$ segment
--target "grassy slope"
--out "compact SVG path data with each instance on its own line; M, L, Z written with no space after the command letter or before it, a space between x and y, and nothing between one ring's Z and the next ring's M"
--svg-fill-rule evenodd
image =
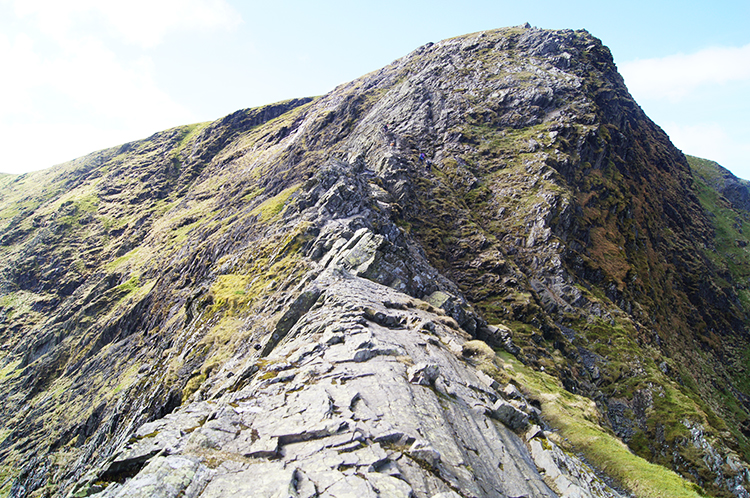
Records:
M236 171L247 170L252 181L227 171L197 179L185 191L177 179L173 193L145 204L145 212L137 212L128 202L147 173L146 163L157 161L166 171L185 172L204 126L178 128L162 149L147 141L104 160L125 188L116 201L97 194L102 178L90 178L73 188L63 184L64 176L47 179L34 174L18 179L0 178L6 198L0 200L0 225L11 231L20 223L19 239L34 233L33 216L53 217L67 246L86 247L87 240L103 235L103 249L94 253L60 255L71 275L90 276L95 266L103 265L108 274L118 276L101 305L100 326L153 290L155 268L172 266L192 271L191 260L200 260L216 241L228 239L232 223L243 218L271 225L294 200L300 178L280 186L262 181L280 172L253 165L269 165L274 141L296 118L304 106L240 136L216 158L216 163L229 163ZM500 236L524 236L529 209L566 194L552 180L528 186L527 160L534 160L534 152L517 153L532 137L548 148L548 129L541 125L500 135L480 122L470 121L462 131L466 141L477 145L475 151L433 168L434 177L416 179L430 195L421 196L424 223L406 222L425 243L428 253L438 264L451 258L467 265L463 270L466 283L514 262L492 259L493 268L469 266L486 239L496 245ZM201 335L188 353L178 354L179 345L154 358L126 358L111 367L116 376L94 379L106 397L139 389L144 381L136 372L143 361L164 361L170 366L164 380L180 389L181 398L186 401L251 333L245 321L252 311L262 309L266 295L293 282L304 269L294 255L307 233L284 234L260 231L253 242L259 242L251 257L236 260L230 254L215 263L223 272L212 276L205 296L196 298ZM716 431L726 429L700 398L692 376L681 374L682 364L669 363L670 377L661 372L659 350L637 342L638 333L628 319L619 315L612 320L570 316L567 324L576 328L581 338L577 344L609 359L601 371L606 395L626 398L654 383L662 388L649 415L650 431L658 422L673 430L666 435L670 443L685 435L683 419L699 422ZM503 368L543 404L546 415L573 445L572 450L584 452L590 461L610 473L640 496L695 496L695 487L636 457L599 425L601 418L591 401L563 390L557 380L506 358ZM528 288L511 288L503 282L476 288L475 304L493 321L513 314L525 318L512 323L518 340L540 359L535 363L552 373L561 373L569 361L545 338L539 348L531 341L544 335L537 320L543 313ZM602 251L594 255L620 286L627 275L614 224L610 223L591 231ZM31 400L41 411L55 403L45 419L70 417L67 392L76 380L66 374L56 377ZM27 291L14 290L3 295L10 322L38 325L43 318L34 305L51 297ZM587 179L592 197L617 187L617 170L609 167ZM621 197L601 195L602 204L585 212L591 218L612 211L619 215L627 208ZM725 260L718 249L714 261L739 274L749 267L741 251ZM0 384L22 374L16 358L0 357ZM147 244L128 244L144 214L148 217L152 232ZM712 203L721 220L729 220L733 213L721 211L721 203L707 187L700 193L703 204ZM165 320L162 335L177 330L191 307L187 306ZM586 289L587 299L606 308L612 306L601 288ZM477 187L462 188L465 163L481 181ZM654 458L643 434L630 445L641 455ZM234 218L225 219L226 199L244 199ZM72 440L59 451L60 459L72 459L78 450ZM730 246L735 234L729 225L725 235L717 228L717 239ZM92 409L63 421L72 426L85 422ZM520 214L497 219L486 215L501 209ZM302 159L314 168L320 151L313 150ZM80 323L92 328L97 324L96 316L82 316ZM520 195L502 196L502 186L518 188ZM8 458L4 472L18 472L16 461ZM579 126L572 137L590 132L587 126ZM3 255L14 257L12 243ZM535 173L548 173L550 169L541 166ZM104 357L107 347L94 354ZM9 434L0 430L0 441ZM731 409L731 395L725 403Z
M264 185L264 174L259 171L246 175L247 165L201 176L202 169L254 147L258 153L242 157L249 161L269 152L280 134L299 113L299 107L238 135L223 121L175 128L141 141L94 154L59 167L26 175L0 178L0 237L4 237L0 253L5 258L4 272L17 271L26 264L28 284L13 277L0 281L0 343L14 346L0 351L0 389L7 399L2 413L5 429L0 432L0 497L9 494L11 482L29 460L28 447L38 447L42 458L49 448L51 474L85 455L92 435L81 431L89 420L97 420L97 407L111 407L129 396L136 407L138 398L149 394L144 404L159 403L174 390L185 400L249 336L248 315L266 296L306 270L295 258L300 237L299 233L266 235L263 227L280 217L298 186L278 192ZM233 263L228 274L208 276L209 289L191 343L168 346L189 319L187 306L177 306L191 290L191 278L206 278L205 270L192 268L226 239L233 223L246 227L238 232L259 237L250 260L240 260L227 253L224 262ZM139 323L138 303L150 304L152 328ZM53 344L52 354L33 354L42 340ZM54 494L60 482L51 482L34 495ZM264 116L263 108L235 113L240 117ZM143 375L143 367L161 365L152 375ZM128 329L141 326L145 332L128 337ZM212 150L221 156L195 157ZM71 282L71 291L65 291L60 283ZM229 144L211 145L228 137ZM153 337L164 336L154 348Z
M696 185L701 203L711 219L715 232L714 245L705 251L707 256L734 287L743 309L750 314L750 290L747 284L750 280L750 213L735 206L716 190L717 183L728 172L714 161L688 156L688 161L693 171ZM728 420L730 429L746 459L750 458L750 442L745 434L740 433L739 426L750 427L750 418L747 409L739 404L735 395L724 386L718 385L717 390L723 403L718 408ZM725 359L727 372L731 377L735 388L740 390L745 396L750 396L750 345L726 337L729 353ZM748 186L747 181L736 179L738 183Z
M555 430L554 440L567 451L580 454L598 470L613 478L619 484L637 496L647 498L695 498L702 495L701 489L665 467L651 463L635 455L615 436L600 425L602 417L594 402L587 398L573 394L563 388L558 379L545 373L527 367L506 353L501 353L495 360L495 376L502 381L510 381L521 387L528 397L541 403L543 415ZM491 374L493 369L487 369Z

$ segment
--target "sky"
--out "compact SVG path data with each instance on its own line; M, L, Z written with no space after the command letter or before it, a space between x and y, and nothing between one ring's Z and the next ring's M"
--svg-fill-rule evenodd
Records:
M520 0L409 1L261 0L0 0L0 172L19 173L46 168L91 152L145 137L173 126L215 120L234 111L296 97L323 95L337 86L386 65L422 45L458 35L526 23L547 29L586 29L608 45L630 91L647 114L668 133L676 146L688 154L715 160L741 178L750 178L750 0L675 1L633 0L627 2Z

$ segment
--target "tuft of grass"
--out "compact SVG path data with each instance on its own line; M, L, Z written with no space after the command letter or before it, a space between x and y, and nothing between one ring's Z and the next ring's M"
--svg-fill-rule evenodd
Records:
M247 203L251 202L263 193L264 189L257 187L253 187L252 189L248 189L248 190L246 194L242 196L242 201Z
M179 140L173 151L173 155L176 156L180 153L191 140L207 127L211 124L211 121L182 126L175 129L179 132Z
M125 254L106 264L104 267L107 271L112 271L124 265L135 257L138 256L141 251L141 247L136 247L130 251Z
M190 378L186 384L183 390L182 397L182 404L184 404L200 387L207 378L207 376L204 372L200 374Z
M114 291L119 294L123 293L128 294L138 289L139 288L140 280L139 276L134 275L127 281L115 287Z
M12 379L16 377L20 374L21 370L17 370L18 365L22 362L20 358L6 364L0 371L0 382L2 382L6 379Z
M203 338L200 343L203 347L207 347L208 352L201 368L201 373L208 376L228 360L236 350L236 345L241 341L247 338L247 336L252 334L251 330L244 326L243 320L233 316L224 316Z
M301 186L301 184L297 184L284 190L275 196L268 199L263 202L251 211L249 215L257 215L260 221L264 223L272 220L280 214L285 207L288 200Z
M213 299L214 306L217 308L222 307L227 307L231 309L238 308L246 304L250 298L247 291L252 278L250 275L229 274L227 275L219 275L211 287L210 292Z
M720 167L714 162L687 156L688 162L693 170L695 183L699 200L704 209L710 214L709 218L715 231L714 250L707 250L703 252L717 267L727 270L736 281L743 282L750 278L750 249L747 245L750 241L749 237L745 234L750 233L750 220L746 214L733 209L731 205L711 184L721 178ZM750 306L744 305L745 310L750 310Z
M119 375L117 379L118 383L111 392L111 396L131 387L133 383L137 380L137 377L139 369L142 365L135 361L129 368Z

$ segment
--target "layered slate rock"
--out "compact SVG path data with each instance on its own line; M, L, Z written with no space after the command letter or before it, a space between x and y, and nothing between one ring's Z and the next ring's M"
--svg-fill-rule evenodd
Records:
M101 473L105 476L125 467L146 464L133 478L106 488L101 497L151 496L166 497L296 496L301 497L413 497L462 496L466 497L557 496L547 485L524 441L512 431L525 428L517 416L496 416L504 395L462 355L462 344L471 338L453 319L422 301L347 272L328 270L307 286L324 290L269 355L256 362L258 368L245 387L226 394L220 386L212 399L187 405L161 420L143 425ZM568 493L580 472L559 488L563 496L618 496L608 488ZM562 473L546 462L552 457L542 456L543 469L559 484ZM91 475L89 482L98 480L102 475ZM588 481L596 477L589 470ZM577 470L584 465L569 464Z
M580 451L620 477L632 492L655 467L635 475L567 423L569 443L547 426L557 416L546 401L574 399L587 409L572 413L619 449L678 471L691 485L665 472L688 497L702 492L747 498L748 429L746 280L739 255L716 251L713 218L699 200L687 162L629 95L606 47L586 31L548 31L521 26L458 37L422 47L387 66L314 99L301 99L238 112L215 122L182 127L80 159L43 173L1 179L0 311L0 490L15 498L43 496L225 496L237 495L344 496L351 494L419 497L613 495L574 454ZM521 375L514 390L499 363L510 356L541 379L535 399ZM659 496L659 478L647 484Z

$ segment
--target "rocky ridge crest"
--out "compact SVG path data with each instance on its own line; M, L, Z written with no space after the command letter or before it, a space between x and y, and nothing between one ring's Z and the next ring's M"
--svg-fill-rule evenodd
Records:
M747 387L741 383L747 335L743 288L712 257L716 231L696 190L690 165L631 99L606 47L584 31L550 31L519 27L464 36L425 46L394 63L316 99L302 99L235 113L217 122L174 129L34 175L3 179L3 227L1 388L8 402L0 409L3 492L10 496L236 496L251 490L259 496L599 496L620 496L573 453L580 451L600 470L608 469L620 487L639 496L695 496L697 487L719 496L747 496ZM673 469L695 484L688 485L672 474L653 483L619 469L596 448L557 411L555 399L569 399L605 439L613 432L641 457Z

